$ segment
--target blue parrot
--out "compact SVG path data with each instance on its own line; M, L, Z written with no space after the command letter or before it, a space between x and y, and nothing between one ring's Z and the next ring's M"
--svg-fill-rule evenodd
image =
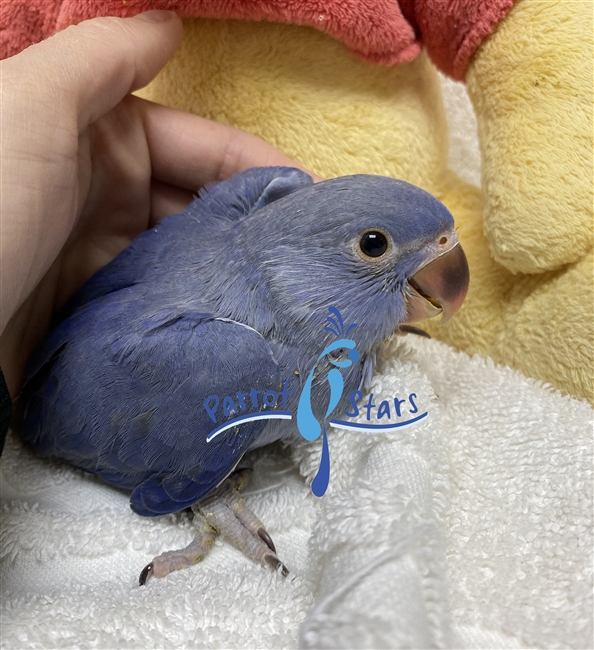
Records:
M130 507L140 515L150 517L192 508L197 536L188 548L162 553L141 572L140 583L202 560L218 532L259 564L286 571L263 524L246 507L239 493L248 480L245 471L234 471L246 452L299 434L294 419L252 419L227 428L207 441L214 427L230 422L244 412L263 413L276 407L271 396L284 397L283 410L296 413L306 377L315 366L309 387L312 416L323 424L328 421L327 405L339 398L330 396L328 374L337 364L342 370L339 402L333 405L335 414L345 410L350 392L367 384L372 376L377 348L402 325L441 313L448 319L463 303L469 280L468 267L448 210L430 194L405 182L385 177L354 174L314 184L309 174L287 167L252 168L204 189L184 212L164 218L156 227L139 235L122 253L85 283L67 306L64 319L29 359L25 386L16 404L14 430L42 455L58 458L131 492ZM333 338L324 326L329 307L339 312L346 323L357 323L357 363L339 363L343 349L318 358Z

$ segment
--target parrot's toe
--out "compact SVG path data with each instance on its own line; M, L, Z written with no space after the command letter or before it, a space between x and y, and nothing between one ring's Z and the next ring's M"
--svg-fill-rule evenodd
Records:
M231 475L224 483L193 507L193 511L201 514L212 528L221 533L223 537L241 551L248 557L258 563L276 570L280 568L282 575L286 576L289 572L285 565L277 557L274 543L262 523L246 505L240 493L246 486L249 480L250 470L240 470Z
M214 543L216 533L200 513L194 513L193 524L196 530L196 534L192 542L186 548L165 552L153 559L142 571L139 577L140 586L145 585L148 579L152 577L161 578L174 571L191 566L201 561L206 555Z
M284 577L290 572L276 555L276 548L270 536L259 519L248 509L239 493L247 485L249 478L249 470L240 470L232 475L206 497L191 507L194 514L193 524L196 529L196 536L186 548L162 553L145 566L139 577L139 583L142 587L152 577L161 578L176 570L188 567L201 561L212 547L216 534L220 534L248 557L261 565L281 572Z

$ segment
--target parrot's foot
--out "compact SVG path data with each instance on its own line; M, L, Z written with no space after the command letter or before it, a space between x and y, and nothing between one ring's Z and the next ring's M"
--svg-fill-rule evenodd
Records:
M184 549L166 552L153 559L142 571L139 578L139 584L144 585L150 576L161 578L176 570L190 566L202 560L212 546L217 532L230 542L251 559L260 564L276 570L280 568L283 577L289 573L284 564L277 558L275 546L260 520L248 509L239 493L245 488L249 480L249 470L239 470L206 497L192 507L194 518L193 522L197 532L193 541Z
M163 577L176 570L191 566L201 561L206 555L212 546L216 537L216 533L203 516L199 513L194 513L193 523L196 530L196 534L192 542L186 547L182 549L165 552L153 559L142 571L139 577L139 583L142 587L151 576L159 578Z

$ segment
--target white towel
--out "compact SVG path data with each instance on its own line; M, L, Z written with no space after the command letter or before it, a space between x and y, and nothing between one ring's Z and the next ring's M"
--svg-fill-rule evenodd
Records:
M253 563L220 539L203 563L138 588L137 575L154 554L189 543L192 533L186 514L146 520L129 511L126 495L82 473L35 457L11 437L2 466L3 517L1 525L2 647L7 648L373 648L533 648L590 647L592 636L592 409L587 403L566 397L507 368L454 351L441 343L409 337L389 349L372 386L375 403L414 392L429 416L396 434L368 434L334 430L330 431L331 483L325 497L315 498L297 469L310 480L317 468L321 441L299 444L289 451L278 447L256 452L254 476L247 502L266 525L292 575L287 580Z

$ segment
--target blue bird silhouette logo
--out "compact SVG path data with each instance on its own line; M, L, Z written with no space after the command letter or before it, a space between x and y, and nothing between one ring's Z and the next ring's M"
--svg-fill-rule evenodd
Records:
M297 414L297 424L299 432L306 440L315 440L323 433L323 440L322 455L318 471L312 483L312 492L319 497L324 495L328 487L330 472L330 459L325 425L322 426L313 413L311 405L311 392L316 364L325 357L332 366L327 375L327 380L330 386L330 396L324 420L328 419L336 407L342 395L344 388L344 381L340 369L349 367L359 361L360 357L354 340L347 338L349 332L358 325L352 324L345 330L343 320L339 310L334 307L328 307L331 315L327 317L328 324L323 330L335 335L338 339L326 347L321 353L309 373L299 399ZM338 360L328 356L337 350L348 350L346 358Z

